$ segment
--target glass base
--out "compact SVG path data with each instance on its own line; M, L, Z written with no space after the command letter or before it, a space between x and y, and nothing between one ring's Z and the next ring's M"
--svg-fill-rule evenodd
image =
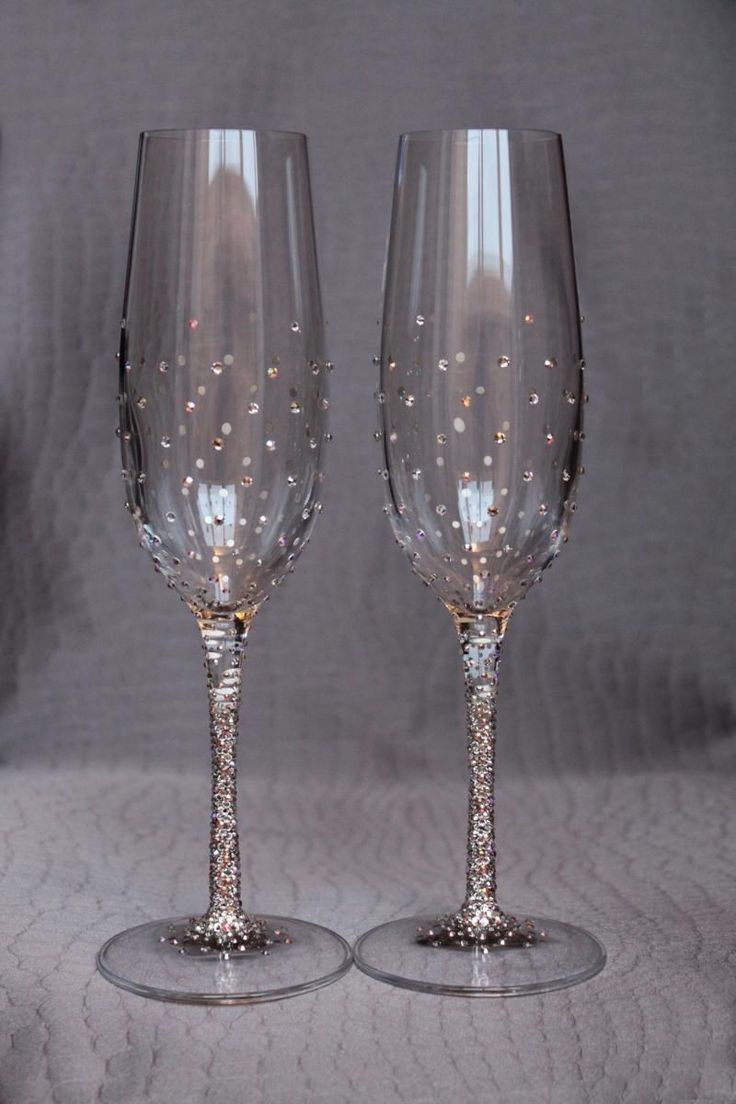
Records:
M606 951L597 939L584 929L553 920L537 918L532 923L545 935L532 945L508 947L494 946L487 948L452 945L433 945L418 941L437 921L436 917L424 915L396 920L371 929L360 937L354 947L354 960L359 969L376 979L400 987L431 993L471 997L514 996L562 989L592 978L606 963Z
M241 952L196 954L178 944L176 935L190 927L192 918L184 917L149 922L122 932L108 940L97 954L97 966L102 975L113 984L142 996L166 1001L226 1005L271 1001L299 995L332 983L349 969L352 959L350 946L341 936L322 926L300 920L266 915L257 918L278 932L288 932L288 939L272 943L267 949Z

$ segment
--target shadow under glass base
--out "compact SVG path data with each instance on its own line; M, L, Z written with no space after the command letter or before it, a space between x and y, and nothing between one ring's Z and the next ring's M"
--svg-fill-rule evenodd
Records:
M378 980L400 987L436 994L478 997L518 996L566 988L594 977L606 963L606 952L598 940L584 929L553 920L534 918L533 924L547 936L532 946L479 948L429 945L418 942L417 934L432 927L437 917L424 915L396 920L371 929L358 939L354 948L354 961L360 970Z
M97 966L102 975L117 986L145 997L168 1001L226 1005L272 1001L302 994L332 983L349 969L352 959L350 946L342 937L325 927L297 919L260 915L270 928L288 930L290 942L274 943L267 951L234 952L229 955L180 953L180 948L170 945L171 934L190 927L191 918L183 917L149 922L119 933L106 942L97 954Z

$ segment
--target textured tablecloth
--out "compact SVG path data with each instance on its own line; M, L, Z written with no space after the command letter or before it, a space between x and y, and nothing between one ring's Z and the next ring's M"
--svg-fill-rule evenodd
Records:
M2 775L2 1047L0 1097L4 1104L139 1104L319 1103L324 1104L441 1104L495 1101L514 1104L718 1104L734 1099L734 855L727 828L735 794L731 777L695 768L685 772L504 780L499 799L502 898L514 907L583 923L603 939L610 957L603 974L578 987L541 996L479 1000L436 997L394 989L352 970L342 980L318 992L267 1005L216 1009L164 1004L117 990L94 971L97 946L123 926L201 907L205 891L207 780L190 772L82 769L77 771L5 770ZM458 782L349 787L248 780L241 789L249 904L330 924L350 939L377 921L455 903L462 885L464 795Z

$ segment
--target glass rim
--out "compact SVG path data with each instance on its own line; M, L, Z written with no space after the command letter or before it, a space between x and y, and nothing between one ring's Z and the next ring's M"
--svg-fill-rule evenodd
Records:
M531 141L546 141L561 140L562 136L560 132L546 129L530 128L498 127L462 127L464 128L428 129L404 132L400 136L400 142L406 142L412 140L432 140L451 136L459 138L471 134L496 134L503 133L523 139L527 139Z
M205 127L201 128L170 128L147 130L140 132L141 140L162 139L182 140L186 138L199 140L209 138L213 135L242 135L246 134L264 138L300 139L306 141L308 136L301 132L276 129L240 128L229 127Z

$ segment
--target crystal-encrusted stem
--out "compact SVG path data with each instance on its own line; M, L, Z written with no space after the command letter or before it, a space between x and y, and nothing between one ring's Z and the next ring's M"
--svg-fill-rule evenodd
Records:
M499 946L528 946L540 936L529 921L520 922L500 910L496 897L495 773L496 699L501 648L509 616L508 612L471 618L454 615L463 657L469 768L469 791L466 890L465 900L457 913L441 917L428 929L419 931L419 940L438 946L482 947Z
M210 856L209 879L210 904L207 916L210 926L219 927L224 935L243 912L241 898L241 877L237 815L237 747L243 659L249 624L241 618L206 617L197 619L204 647L209 703L212 777L212 802L210 822Z
M497 912L496 892L495 779L496 698L504 626L500 626L495 618L479 617L471 621L456 619L463 659L469 767L469 789L466 894L463 909L481 917L486 911Z
M285 932L271 930L261 921L245 914L241 899L241 877L237 813L237 746L243 658L251 615L200 615L197 619L204 648L209 702L212 775L212 800L210 826L209 909L203 917L191 920L184 932L172 931L170 941L186 952L210 952L225 953L265 950L275 942L289 942Z

